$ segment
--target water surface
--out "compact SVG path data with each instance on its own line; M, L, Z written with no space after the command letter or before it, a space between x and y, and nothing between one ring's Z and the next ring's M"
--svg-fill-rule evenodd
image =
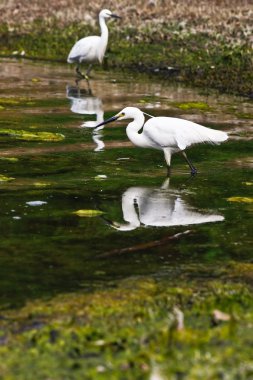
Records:
M14 307L30 299L83 289L90 291L98 287L116 286L118 280L135 276L147 276L166 279L170 285L191 278L201 281L208 277L219 278L226 275L222 269L232 261L252 261L252 164L252 102L244 98L224 96L191 89L127 72L120 73L95 71L89 89L85 83L75 85L73 69L64 65L25 61L1 60L0 130L10 129L16 131L61 133L65 138L58 141L40 141L20 139L9 133L1 133L0 174L11 180L0 182L1 207L0 218L2 237L0 244L0 307ZM204 125L231 133L231 140L219 146L201 145L189 149L188 153L199 171L197 177L190 180L188 168L180 155L173 156L171 178L166 180L166 168L162 153L133 147L126 137L124 123L115 123L101 130L94 131L94 125L126 106L137 106L151 114L182 117ZM99 215L81 217L75 214L76 210L95 210ZM168 237L183 233L171 241Z

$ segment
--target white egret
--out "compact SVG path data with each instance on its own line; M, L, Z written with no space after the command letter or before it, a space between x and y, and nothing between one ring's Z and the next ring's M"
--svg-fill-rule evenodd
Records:
M97 62L102 63L106 49L108 41L108 29L106 24L105 19L112 18L122 18L114 14L108 9L102 9L99 14L99 21L101 32L101 36L91 36L85 37L76 42L72 48L68 56L67 61L69 63L77 63L76 72L79 77L84 78L88 80L88 76L92 68L92 63ZM86 62L90 64L87 70L85 75L82 74L79 67L82 62Z
M191 170L191 174L194 175L198 172L185 153L185 149L194 144L201 143L207 143L218 144L228 139L227 133L220 131L211 129L190 121L178 118L170 117L152 117L145 123L144 113L139 109L135 107L126 107L116 115L99 124L97 127L111 122L115 120L133 119L134 120L127 125L126 132L128 137L134 145L141 147L163 150L169 173L171 162L171 155L177 152L181 152L186 160ZM143 128L142 134L138 132Z

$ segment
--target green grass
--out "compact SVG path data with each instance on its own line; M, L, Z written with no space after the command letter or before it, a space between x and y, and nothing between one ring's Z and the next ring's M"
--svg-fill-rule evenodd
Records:
M253 367L251 345L253 306L252 290L243 284L223 283L219 281L208 281L199 291L198 284L190 283L169 288L161 282L141 278L123 281L116 289L100 291L88 295L80 293L61 295L49 301L30 302L21 310L2 312L0 323L0 337L1 341L0 352L0 375L5 379L66 379L148 379L152 372L159 370L165 379L221 379L226 372L227 379L252 379ZM225 321L214 318L214 309L224 312L229 320ZM183 328L179 328L178 311L184 314ZM228 269L231 276L236 272L236 266L232 263Z

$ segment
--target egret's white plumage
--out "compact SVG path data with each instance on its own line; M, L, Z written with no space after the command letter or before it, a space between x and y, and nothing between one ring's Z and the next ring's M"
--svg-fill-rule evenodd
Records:
M105 20L109 18L121 18L114 14L108 9L102 9L99 14L99 22L100 26L101 34L100 36L91 36L85 37L76 42L72 48L68 56L67 61L69 63L77 63L77 68L76 70L80 77L82 75L79 69L79 65L84 62L90 63L91 64L97 62L102 63L106 49L108 41L108 29ZM91 65L87 71L84 77L87 77L91 69Z
M128 137L134 145L141 147L163 150L167 165L170 167L172 153L173 154L181 151L190 166L192 174L196 174L197 171L188 159L184 150L194 144L201 143L207 143L218 144L228 139L228 135L224 132L211 129L190 121L172 117L151 117L144 125L145 119L143 112L139 109L135 107L126 107L116 115L100 124L102 125L115 120L132 119L134 120L127 125L126 132ZM140 134L139 132L143 127L143 130Z

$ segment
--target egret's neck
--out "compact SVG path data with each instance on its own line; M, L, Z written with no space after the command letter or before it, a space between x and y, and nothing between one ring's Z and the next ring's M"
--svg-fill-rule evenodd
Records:
M103 17L99 17L99 21L101 33L100 48L99 54L99 58L100 64L103 60L104 54L107 46L108 40L108 29L104 18Z
M137 227L140 226L140 222L139 217L134 205L135 203L134 198L131 193L129 195L126 190L126 192L122 197L122 205L123 217L125 221L130 223L132 225Z
M128 137L133 143L134 144L138 146L143 146L144 142L145 144L145 139L141 133L138 133L143 126L145 120L144 116L142 112L139 113L141 114L136 115L134 119L131 123L129 123L126 129L126 132Z

